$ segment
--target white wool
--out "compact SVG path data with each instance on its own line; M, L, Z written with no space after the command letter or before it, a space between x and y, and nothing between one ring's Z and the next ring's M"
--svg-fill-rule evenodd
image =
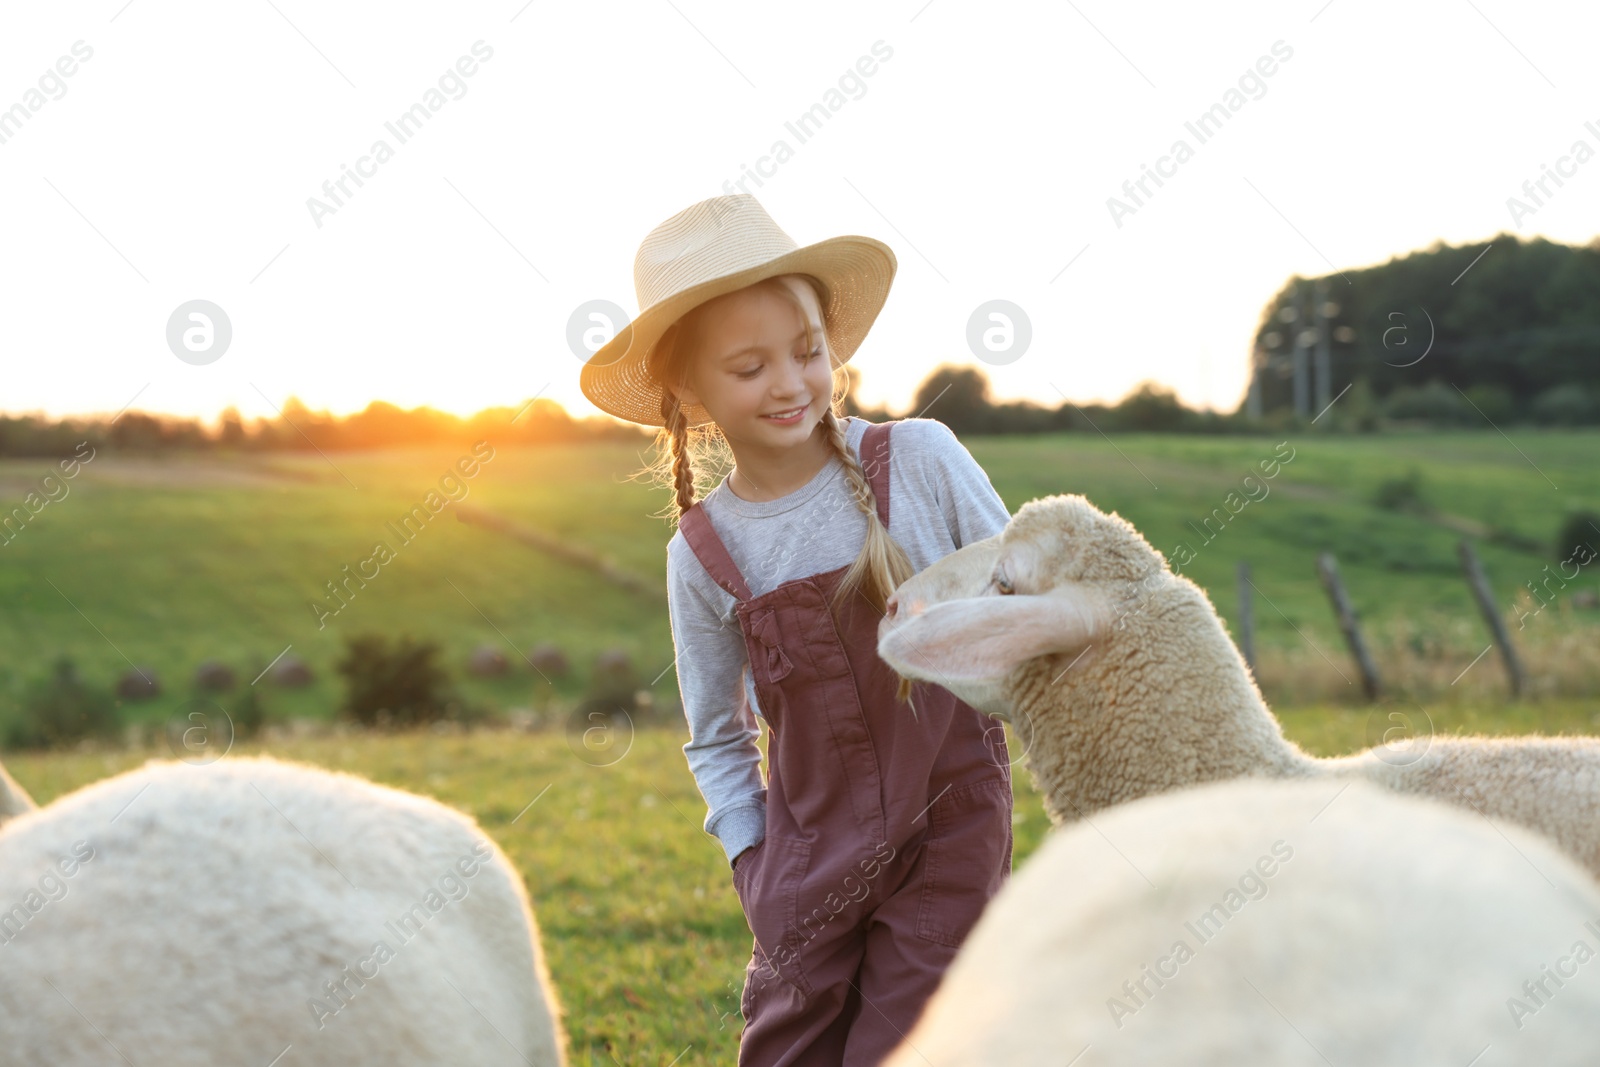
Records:
M471 819L434 801L345 774L266 758L228 758L206 765L154 761L15 817L0 828L0 1014L4 1062L66 1066L119 1063L184 1067L225 1063L303 1065L563 1064L565 1057L557 1003L523 881L508 859ZM329 993L329 981L342 982L343 998Z
M1538 835L1429 800L1399 796L1362 782L1243 780L1202 786L1120 805L1052 834L990 903L908 1036L884 1067L1025 1067L1271 1064L1280 1067L1538 1064L1553 1067L1594 1063L1600 1004L1600 885Z
M1064 825L1113 804L1204 782L1248 776L1371 780L1394 790L1436 797L1491 817L1512 821L1547 834L1595 874L1600 875L1600 739L1588 737L1428 737L1339 759L1315 759L1285 737L1203 589L1167 569L1166 561L1124 518L1105 514L1076 494L1028 501L1003 532L943 558L896 589L893 613L880 624L879 653L904 676L944 685L969 704L1013 722L1053 822Z

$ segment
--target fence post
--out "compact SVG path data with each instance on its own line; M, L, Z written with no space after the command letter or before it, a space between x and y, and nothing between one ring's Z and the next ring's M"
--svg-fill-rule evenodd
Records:
M1495 642L1498 646L1508 674L1511 694L1520 697L1525 685L1525 675L1502 616L1495 603L1479 558L1467 539L1461 539L1458 547L1461 563L1470 588Z
M1240 561L1237 566L1239 614L1239 646L1244 659L1252 674L1256 674L1256 662L1254 654L1254 631L1251 571L1248 561Z
M1362 674L1364 692L1369 700L1376 700L1380 694L1380 683L1376 665L1361 635L1356 615L1340 579L1334 555L1324 552L1319 555L1317 563L1322 582L1333 604L1341 630Z

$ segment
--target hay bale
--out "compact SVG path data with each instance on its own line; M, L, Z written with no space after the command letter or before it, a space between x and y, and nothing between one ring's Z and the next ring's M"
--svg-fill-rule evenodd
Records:
M570 663L564 652L555 643L543 642L528 650L527 659L534 669L552 680L566 678L570 673Z
M211 692L228 691L236 686L236 676L232 668L218 660L209 660L202 662L195 670L195 686L202 691Z
M630 707L634 705L635 693L639 688L630 654L625 649L614 647L601 652L595 659L589 695L603 701L616 701Z
M315 679L311 669L303 660L291 655L284 655L272 667L270 677L273 684L286 688L301 688L310 684Z
M117 684L117 693L119 697L132 701L138 701L151 699L161 694L162 686L154 669L146 665L131 668L120 675Z
M497 677L505 675L509 669L509 663L506 656L499 648L489 645L480 645L474 649L469 658L468 668L470 673L479 677Z

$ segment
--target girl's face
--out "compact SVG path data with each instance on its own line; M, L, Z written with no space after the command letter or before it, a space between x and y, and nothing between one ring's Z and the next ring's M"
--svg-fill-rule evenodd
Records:
M791 446L806 441L831 401L832 367L817 296L811 286L796 276L781 276L778 280L797 295L811 323L812 344L808 349L805 328L795 309L779 295L751 286L715 298L698 307L687 383L681 393L684 402L702 404L730 441L777 447ZM799 415L783 421L772 416L795 414Z

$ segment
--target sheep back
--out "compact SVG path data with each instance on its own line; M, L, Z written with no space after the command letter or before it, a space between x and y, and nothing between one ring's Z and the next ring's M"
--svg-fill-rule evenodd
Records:
M1600 885L1540 837L1433 801L1397 795L1365 782L1257 780L1212 784L1128 803L1051 836L991 903L959 952L916 1026L885 1067L1027 1067L1078 1062L1117 1065L1270 1063L1290 1067L1347 1063L1379 1067L1420 1063L1577 1065L1594 1062L1594 1021L1600 1009ZM1522 983L1542 978L1552 966L1570 975L1534 1000Z
M344 774L271 759L234 757L203 766L154 761L11 820L0 836L0 1022L10 1062L68 1065L130 1061L184 1067L230 1062L269 1064L287 1051L295 1064L562 1064L558 1007L519 872L471 819L434 801Z
M1509 821L1548 836L1594 875L1600 878L1600 737L1497 736L1421 737L1404 746L1368 750L1355 756L1322 761L1329 773L1358 774L1393 790L1440 799L1493 819Z

